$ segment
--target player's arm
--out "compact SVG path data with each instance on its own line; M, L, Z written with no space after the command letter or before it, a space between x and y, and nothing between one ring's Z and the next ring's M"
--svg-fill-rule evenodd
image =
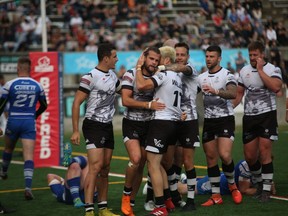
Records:
M5 106L8 100L6 99L8 98L2 98L1 96L0 101L0 114L1 116L4 111L5 107Z
M35 117L36 119L46 110L48 106L47 103L46 98L39 100L40 105L36 112Z
M72 123L73 131L72 135L70 139L73 144L79 145L80 143L80 139L79 124L80 106L87 97L88 96L88 92L84 91L78 89L75 95L72 107Z
M190 66L174 63L176 64L164 65L159 65L158 68L159 69L162 71L168 70L173 71L179 73L181 72L182 73L189 76L189 75L193 74L191 73L193 72L191 67Z
M280 78L276 77L271 77L266 74L263 69L264 61L262 58L258 58L257 61L257 70L260 77L264 84L267 88L275 93L279 92L281 90L282 84L282 80ZM280 70L279 67L278 70Z
M137 67L136 78L136 86L139 91L143 91L153 89L155 88L155 85L151 78L147 79L145 79L142 73L142 71L141 67Z
M233 105L234 108L238 106L240 102L241 102L244 95L245 88L241 85L239 84L237 87L237 93L236 98L232 101Z
M165 104L163 103L158 102L157 100L149 101L139 101L134 99L133 96L133 91L124 87L123 89L122 87L122 105L131 108L137 108L157 110L161 110L165 108Z
M237 94L237 85L236 85L233 83L226 85L226 90L222 89L216 89L212 87L213 86L207 84L202 86L202 88L204 92L213 94L225 99L235 99Z

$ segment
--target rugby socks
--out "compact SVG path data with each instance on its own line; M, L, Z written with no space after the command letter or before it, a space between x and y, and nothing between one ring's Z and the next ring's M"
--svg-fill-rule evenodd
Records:
M133 207L135 206L135 200L131 200L130 198L130 206Z
M269 191L269 192L271 191L271 187L273 182L273 174L274 172L273 163L271 162L267 164L263 164L262 167L262 172L263 186L263 190L265 191Z
M3 173L7 173L8 169L9 166L12 158L12 153L8 153L4 151L3 150L2 159L3 159L2 162L2 171Z
M192 170L186 171L187 179L187 186L188 190L187 197L187 202L188 204L193 203L194 203L195 194L196 180L196 171L194 167Z
M86 203L85 206L85 212L95 211L94 210L94 203Z
M129 187L124 186L123 194L127 196L130 196L132 191L132 187L128 188Z
M211 184L212 194L220 194L220 173L219 166L217 165L213 167L207 169L209 180Z
M250 166L248 163L248 165L253 178L253 181L256 181L252 183L262 183L263 179L262 181L262 177L261 172L262 174L261 164L259 160L257 160L256 163Z
M178 197L179 195L179 193L177 189L177 184L176 175L172 166L170 169L166 171L168 179L169 186L172 198L174 197Z
M76 178L69 179L67 180L67 184L69 187L69 188L73 201L77 198L79 198L79 191L80 181L80 177L74 177Z
M227 165L223 163L222 164L222 169L225 176L228 182L228 184L233 184L235 183L234 174L234 162L233 159L231 163Z
M172 165L172 166L175 173L177 182L180 180L181 176L181 174L182 168L178 166L175 164Z
M99 210L103 210L103 209L107 208L107 201L100 201L102 202L98 202L98 208Z
M147 179L147 190L146 201L144 202L147 202L151 200L153 201L154 199L154 191L153 191L151 179L149 174L148 172Z
M162 197L155 197L155 204L156 208L158 208L165 207L164 196L160 196Z
M28 160L24 162L24 171L25 185L25 189L27 189L31 190L32 185L32 181L34 170L34 162L32 160Z

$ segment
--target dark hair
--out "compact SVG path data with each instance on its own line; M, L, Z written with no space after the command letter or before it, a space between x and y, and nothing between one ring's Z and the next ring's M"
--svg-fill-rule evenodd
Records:
M265 45L260 41L255 41L251 42L248 46L248 51L252 51L259 50L262 54L265 50Z
M215 45L213 45L209 46L206 50L207 53L207 51L212 52L213 52L213 51L218 53L219 56L221 56L222 52L221 48L219 46Z
M31 61L29 57L23 56L24 57L19 57L18 62L18 64L28 64L26 65L31 66Z
M99 44L97 52L98 60L99 62L103 60L105 56L106 57L107 56L108 57L112 56L111 55L112 50L116 50L116 48L113 44L109 43L102 43L100 44Z
M180 43L176 43L174 47L175 48L179 47L183 47L186 48L188 56L189 54L189 47L187 43L183 42L178 42Z
M152 47L148 47L144 52L144 55L146 58L149 53L149 51L152 51L158 54L161 54L159 48L154 46L150 46Z

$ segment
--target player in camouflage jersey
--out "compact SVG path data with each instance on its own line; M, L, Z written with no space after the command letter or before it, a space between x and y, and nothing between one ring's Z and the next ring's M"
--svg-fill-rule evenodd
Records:
M210 206L223 203L220 193L220 172L218 164L218 160L220 156L222 163L222 168L229 184L229 188L232 193L233 201L237 204L242 202L242 196L235 183L234 178L234 163L232 157L232 151L234 136L235 125L234 112L231 99L235 99L237 92L237 83L232 73L231 73L226 69L220 66L222 49L218 46L209 46L206 50L206 65L209 70L199 75L198 80L198 89L203 92L204 112L204 122L202 138L204 151L206 155L207 165L208 169L207 170L210 182L211 182L212 194L211 198L206 202L201 205L204 206Z
M252 174L257 180L259 189L255 195L260 201L265 202L269 201L274 169L273 171L272 152L272 142L278 139L277 125L276 100L276 94L281 90L282 82L282 78L280 68L274 66L264 60L265 54L265 47L263 43L258 41L250 43L248 47L250 61L249 65L243 67L240 72L237 93L237 97L234 103L235 108L240 103L245 92L243 124L242 122L243 132L244 154L250 170Z
M165 108L165 104L153 100L154 95L154 91L153 89L145 91L139 91L136 86L136 68L128 70L123 76L122 81L122 88L121 92L122 100L122 104L128 108L124 111L124 116L122 124L123 138L124 143L129 156L129 162L126 169L125 182L122 199L121 209L123 214L131 216L134 215L130 203L133 205L138 190L142 181L143 171L146 161L146 156L145 145L146 137L153 110L160 110ZM159 49L155 47L149 47L144 53L144 63L141 69L144 77L149 78L155 73L161 57Z
M120 82L112 69L115 69L115 65L118 60L115 46L108 43L104 43L99 45L97 53L99 63L95 68L81 78L79 89L77 91L74 100L72 110L72 117L73 133L71 137L71 141L73 144L80 145L79 118L80 105L87 99L87 107L82 127L83 135L85 139L89 166L89 170L84 182L86 216L94 215L94 206L93 198L96 181L100 184L98 192L98 202L99 216L116 216L107 207L108 185L108 175L110 168L110 164L114 147L114 138L112 120L115 110L115 93L121 90Z

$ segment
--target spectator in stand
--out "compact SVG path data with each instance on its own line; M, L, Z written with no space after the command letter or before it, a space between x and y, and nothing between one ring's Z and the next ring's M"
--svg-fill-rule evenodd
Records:
M42 18L43 17L39 16L36 21L36 25L33 36L33 43L40 44L41 44L42 38ZM49 18L50 17L46 17L46 28L48 33L51 27L51 22Z
M269 25L266 31L266 36L267 40L269 43L274 40L277 41L277 35L275 29L271 26L273 25Z
M127 0L120 0L117 5L118 11L117 20L120 21L124 21L128 19L129 13L129 9L128 5Z
M13 52L19 51L21 46L28 46L26 45L30 43L29 42L31 37L31 35L35 28L35 22L32 20L28 18L23 15L21 17L21 22L19 28L19 35L18 35L16 43L14 47Z
M244 0L244 2L242 2L242 7L246 9L245 10L252 16L252 5L251 0Z
M240 20L237 15L235 7L232 6L230 15L229 15L228 19L228 23L230 27L232 30L237 32L238 31L241 29Z
M244 16L245 9L241 4L239 1L236 6L236 11L238 18L239 18L243 16Z
M96 53L98 49L98 47L93 40L89 40L91 41L88 41L88 43L85 47L85 52L91 52Z
M11 27L11 22L9 18L6 10L2 9L1 8L0 15L0 26L1 30L0 35L0 43L3 43L7 37L8 32L10 27Z
M72 32L76 33L76 32L78 28L78 27L83 25L83 20L79 13L77 12L75 12L70 19L70 22L69 22Z
M260 20L262 16L262 8L263 10L262 0L252 0L251 5L252 17L253 15L254 19L256 19L258 18L254 16L254 14L259 15L257 16L261 15Z
M209 7L209 1L207 0L199 0L199 1L201 8L202 11L206 17L209 17L211 13L211 11Z
M247 65L247 61L243 56L241 51L239 51L237 57L235 59L236 68L236 72L240 73L239 72L245 65L246 63Z
M223 21L223 17L222 10L220 9L218 9L215 14L212 15L212 18L215 29L215 32L218 34L223 34L223 25L222 27Z
M281 46L287 46L288 44L287 30L286 29L283 25L283 22L281 21L279 22L278 23L276 29L277 41L280 47Z

